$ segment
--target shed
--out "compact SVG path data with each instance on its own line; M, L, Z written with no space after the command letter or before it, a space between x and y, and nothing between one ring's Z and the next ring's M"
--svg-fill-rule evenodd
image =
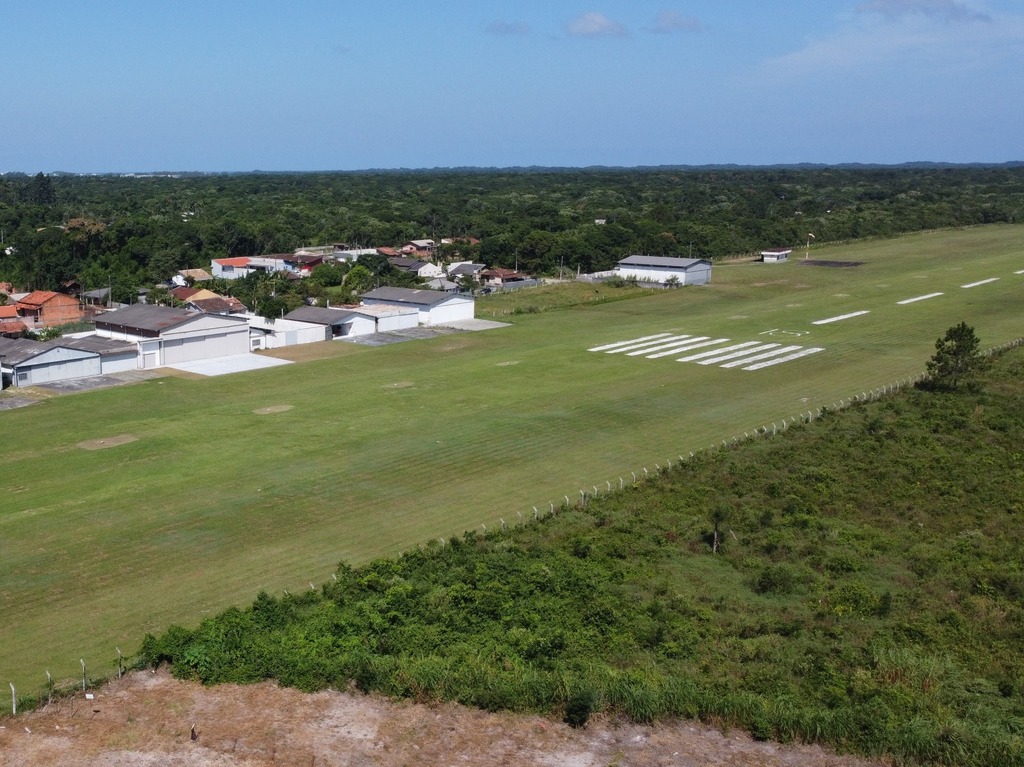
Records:
M787 261L789 256L792 252L792 249L777 248L779 249L771 249L760 251L761 260L766 263L774 263Z

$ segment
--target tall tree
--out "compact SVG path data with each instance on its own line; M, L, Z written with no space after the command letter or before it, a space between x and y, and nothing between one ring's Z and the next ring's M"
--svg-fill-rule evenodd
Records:
M957 325L949 328L944 335L936 341L936 352L927 363L928 385L932 388L942 390L955 390L961 386L973 386L975 377L984 369L987 360L980 350L980 342L973 328L962 321Z

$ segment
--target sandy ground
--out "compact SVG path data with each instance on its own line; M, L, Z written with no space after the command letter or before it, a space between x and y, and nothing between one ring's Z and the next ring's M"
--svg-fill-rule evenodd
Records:
M80 694L36 712L0 720L0 764L4 767L93 767L251 767L266 765L309 767L392 765L500 765L504 767L663 767L731 766L740 767L868 767L872 762L827 753L819 748L759 743L738 732L724 734L691 721L650 727L596 720L580 731L544 717L507 714L491 714L450 704L423 705L349 693L327 692L310 695L272 685L204 687L175 680L165 672L137 672L94 692L92 701Z

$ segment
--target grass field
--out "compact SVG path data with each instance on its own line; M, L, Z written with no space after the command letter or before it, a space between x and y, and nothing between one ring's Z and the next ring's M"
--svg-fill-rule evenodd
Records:
M82 657L96 673L110 673L118 646L131 653L144 632L198 619L265 590L299 589L325 580L338 561L361 562L469 528L513 522L577 492L758 427L919 373L945 328L965 319L989 347L1024 334L1024 227L1005 226L933 233L813 251L815 260L864 261L856 268L747 264L717 266L713 286L666 291L638 298L509 317L512 327L376 348L335 343L331 357L263 371L202 380L169 377L126 387L50 399L32 407L0 412L0 677L28 691L40 688L47 668L57 677L74 677ZM659 332L798 344L825 349L809 357L755 371L587 350ZM822 325L813 322L857 312L865 314ZM902 305L900 301L936 293L943 295Z

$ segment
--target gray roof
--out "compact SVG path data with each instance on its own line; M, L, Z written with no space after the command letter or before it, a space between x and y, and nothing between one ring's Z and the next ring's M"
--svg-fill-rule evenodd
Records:
M421 306L433 306L460 296L434 290L424 289L412 289L392 287L381 287L363 294L361 298L400 304L407 304Z
M177 326L200 315L186 310L146 304L136 304L97 316L94 321L97 326L110 326L158 332Z
M354 309L348 309L317 307L300 307L284 315L285 319L324 325L334 325L343 323L354 313Z
M58 346L97 353L103 356L129 352L133 353L137 351L136 342L130 342L115 340L99 336L92 335L78 338L60 338L50 342L49 346Z
M416 272L429 264L421 260L412 258L398 257L389 257L388 260L391 265L397 269L404 271Z
M467 275L474 275L486 267L484 264L468 263L461 263L451 268L448 272L450 276Z
M709 261L702 259L671 257L664 257L640 255L632 255L618 262L618 266L648 266L674 268L686 270L699 264L711 265Z
M9 367L19 364L48 350L51 346L40 342L28 339L10 339L0 336L0 363Z

